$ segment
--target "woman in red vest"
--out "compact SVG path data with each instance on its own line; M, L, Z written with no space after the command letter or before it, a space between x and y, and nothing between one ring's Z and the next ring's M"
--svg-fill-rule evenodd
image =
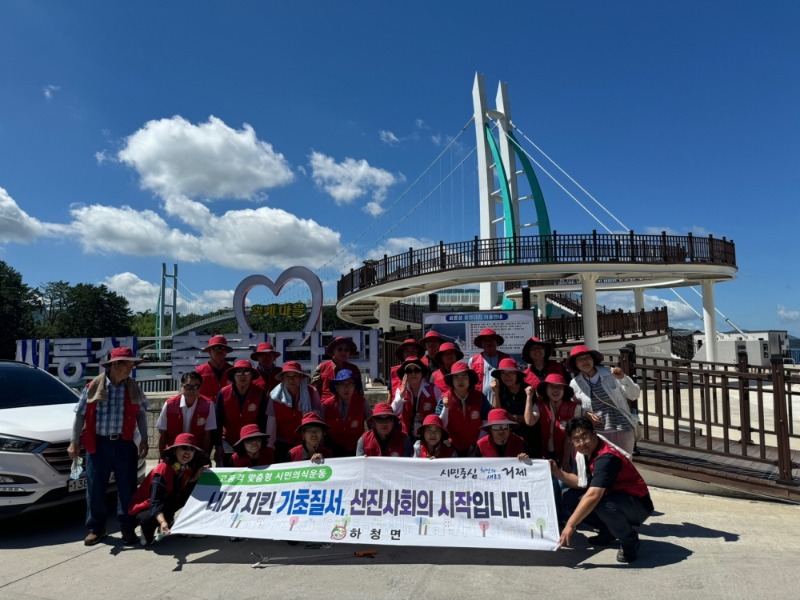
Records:
M176 511L183 507L188 498L188 487L199 478L205 458L204 454L192 433L181 433L176 438L173 444L166 449L165 458L148 475L135 492L128 508L128 513L136 519L141 527L142 545L148 545L154 542L156 529L163 535L168 535Z
M268 435L262 432L256 424L250 424L245 426L241 429L240 438L234 445L234 453L232 457L232 462L234 467L248 467L267 466L273 464L274 460L274 449L267 446Z
M281 353L276 351L272 343L268 342L263 342L258 344L256 350L250 356L251 361L257 362L257 369L259 376L253 383L262 387L268 392L272 391L278 384L281 368L275 365L275 360L281 356Z
M288 458L290 462L309 460L316 463L323 463L324 459L332 457L332 451L323 444L323 440L328 426L315 412L309 412L303 416L301 425L298 427L297 432L302 438L302 443L296 446L290 450Z
M531 449L537 457L555 460L564 469L570 469L570 463L572 452L572 447L566 435L566 425L571 419L582 416L581 404L573 400L574 392L561 375L551 373L537 388L538 401L532 402L533 394L529 392L525 414L527 424L539 423L541 430L541 447L537 449Z
M276 419L276 431L277 439L275 443L276 457L279 462L285 460L290 450L302 441L298 431L304 415L311 412L316 413L321 416L323 412L322 404L316 388L308 384L308 376L304 372L299 362L287 360L278 376L279 385L273 389L270 394Z
M550 358L554 347L552 343L543 341L536 337L532 337L524 344L521 354L522 360L529 364L528 368L524 371L525 376L525 380L535 391L540 383L550 374L556 374L560 375L569 383L570 377L566 368L564 365Z
M512 420L508 412L504 409L497 408L490 411L486 422L481 428L490 434L477 441L477 455L483 457L516 457L520 460L526 460L530 458L523 438L511 432L512 427L517 425L516 421Z
M363 394L363 385L360 372L357 366L349 361L350 357L357 354L357 347L351 338L340 336L331 341L326 349L326 353L332 359L321 362L315 370L309 383L317 389L323 402L332 399L334 394L330 387L331 382L335 379L337 373L344 369L350 371L356 384L356 390L359 394Z
M371 429L362 435L357 444L356 456L412 457L413 448L410 438L402 432L399 420L388 403L379 403L374 408L372 415L368 421Z
M366 423L372 413L371 408L361 393L357 392L356 378L350 370L345 369L338 372L329 385L333 396L323 402L323 418L329 427L328 434L328 441L335 457L354 456L359 439L363 435Z
M399 364L391 368L390 373L390 379L389 400L390 404L394 399L396 390L400 387L402 376L399 372L405 360L409 358L421 358L424 352L424 348L422 344L411 338L404 341L395 351L395 357Z
M221 335L215 335L209 341L208 346L200 351L209 354L209 361L197 366L194 370L199 373L203 379L199 394L214 400L219 390L226 385L226 373L231 368L231 364L226 361L227 355L235 349L229 346L225 337Z
M456 457L457 454L450 444L449 438L449 434L445 428L441 419L438 415L430 414L424 420L420 432L420 439L415 442L413 456L419 458L449 458Z
M425 335L421 341L425 349L425 354L421 357L423 362L431 373L436 367L433 361L433 357L439 349L441 345L447 341L439 335L439 333L434 330L430 330Z
M273 403L263 388L252 383L258 375L248 360L238 360L226 375L232 383L221 390L217 396L216 407L217 428L215 436L215 460L218 467L224 466L225 454L223 441L232 446L238 438L243 427L250 424L257 425L259 430L265 432L269 437L269 445L273 448L276 435L276 423Z
M481 433L481 425L488 416L491 406L483 394L475 388L478 380L477 374L464 363L458 362L453 365L451 372L443 377L448 386L448 391L444 393L437 407L436 412L441 418L451 437L451 443L460 457L467 457L473 454L475 446Z
M399 368L398 374L401 378L401 382L393 397L392 406L395 413L400 417L403 431L414 440L419 438L419 428L426 417L434 413L442 394L436 386L427 381L427 368L420 358L408 357Z
M449 390L449 386L445 380L445 378L450 372L452 368L457 362L464 358L464 354L456 344L447 342L440 345L439 349L433 356L433 362L436 368L431 375L431 381L443 394Z

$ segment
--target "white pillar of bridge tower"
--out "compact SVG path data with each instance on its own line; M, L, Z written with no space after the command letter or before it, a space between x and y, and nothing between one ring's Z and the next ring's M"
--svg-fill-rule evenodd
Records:
M496 109L487 105L483 76L476 72L473 90L474 121L477 145L479 191L480 239L494 239L504 237L502 230L504 223L502 196L499 188L495 187L497 172L504 172L511 198L515 222L515 234L519 220L519 211L517 203L518 193L516 166L514 150L508 137L501 134L497 142L504 170L497 171L487 134L487 125L491 126L491 121L496 121L502 130L510 132L510 105L507 92L507 84L499 83L496 99ZM494 282L480 283L480 294L479 309L488 311L496 306L498 297L498 284Z

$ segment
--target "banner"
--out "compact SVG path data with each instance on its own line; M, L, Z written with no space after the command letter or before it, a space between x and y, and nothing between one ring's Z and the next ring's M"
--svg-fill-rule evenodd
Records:
M409 458L358 458L331 459L322 464L308 462L282 463L263 468L243 469L215 469L205 471L172 528L173 533L216 535L234 537L321 542L363 543L403 546L430 546L556 550L559 535L549 463L542 460L520 461L515 458L444 459L428 460Z

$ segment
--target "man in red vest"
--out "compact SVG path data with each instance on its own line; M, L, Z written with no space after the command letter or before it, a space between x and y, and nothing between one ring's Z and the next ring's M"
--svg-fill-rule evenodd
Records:
M476 388L484 394L490 404L494 403L494 392L491 387L492 378L490 377L493 370L498 368L500 360L510 358L509 355L498 350L498 346L504 345L504 338L498 334L493 329L487 328L482 330L478 336L474 339L474 345L482 350L481 352L470 357L468 365L478 376L478 383Z
M258 344L255 352L251 353L250 358L258 363L256 367L260 377L253 382L264 388L269 394L280 382L279 376L282 372L281 368L275 365L276 359L281 356L281 353L276 351L272 343L268 342L263 342Z
M599 530L598 535L589 538L588 543L597 546L609 545L618 539L621 546L616 556L617 562L628 563L636 560L640 544L636 530L652 513L654 509L647 485L634 466L626 452L597 435L591 420L586 417L571 419L567 425L566 432L576 451L575 455L577 474L567 473L559 468L554 461L550 461L552 474L569 487L563 494L564 505L571 515L564 527L559 541L560 545L568 546L572 535L582 521Z
M202 352L209 354L210 359L205 363L198 365L195 369L202 377L203 381L199 393L208 398L215 400L220 389L228 384L226 374L231 365L226 360L227 355L234 350L229 346L225 337L221 335L216 335L210 338L208 346L202 349Z
M166 453L166 449L172 445L179 434L184 433L192 433L207 457L210 456L211 444L211 432L216 429L216 415L213 404L209 398L200 396L199 392L202 382L202 378L199 373L192 371L184 373L181 378L181 393L167 400L163 406L156 425L159 432L158 444L160 457L164 460Z

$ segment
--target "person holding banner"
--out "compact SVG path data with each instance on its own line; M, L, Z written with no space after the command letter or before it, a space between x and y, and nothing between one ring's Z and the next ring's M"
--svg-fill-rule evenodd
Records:
M529 364L528 368L524 371L525 376L525 380L535 391L540 383L546 379L547 375L552 374L560 375L568 382L571 380L567 370L564 365L550 358L552 354L554 347L552 343L543 341L534 336L529 339L523 347L521 354L522 360Z
M524 374L519 368L515 360L511 358L505 358L500 361L497 369L493 370L491 385L494 392L493 408L502 408L507 410L511 420L516 423L515 433L524 439L530 451L536 454L541 444L541 435L540 428L535 421L529 425L526 420L526 409L527 397L532 391L530 387L524 380Z
M231 366L226 360L227 355L235 349L229 346L225 337L221 335L217 335L211 337L207 346L200 351L209 354L210 358L207 362L197 366L194 370L202 376L203 382L198 394L215 400L219 390L226 385L226 375Z
M242 468L247 467L267 466L274 463L275 453L273 448L268 447L267 443L269 436L261 431L258 425L254 424L250 424L242 427L239 440L233 445L234 451L232 458L232 463L234 467Z
M323 417L328 426L328 441L335 457L354 456L357 448L358 442L365 429L365 424L372 413L372 409L361 393L357 391L357 380L355 374L348 369L343 369L338 372L335 377L329 384L332 397L327 400L323 400Z
M433 356L433 362L437 369L431 374L431 381L443 394L449 390L449 386L445 380L446 375L449 374L454 364L464 358L464 354L455 343L447 342L440 345L439 349Z
M360 437L357 443L356 456L412 457L413 447L410 438L402 430L399 418L395 414L390 403L379 403L374 408L368 422L370 429Z
M576 451L577 474L568 473L561 469L551 459L551 473L570 488L563 493L564 504L571 514L561 533L559 544L567 547L578 525L583 522L598 529L598 534L587 539L589 543L596 546L610 545L617 538L621 546L616 556L617 562L630 563L637 559L640 543L635 527L639 526L655 511L647 485L631 461L628 453L596 433L592 420L586 417L572 419L567 425L566 432Z
M482 330L478 336L474 339L474 345L482 350L481 352L472 356L468 361L468 365L478 376L478 380L477 389L485 395L490 403L493 403L493 398L494 392L490 384L492 380L490 376L493 370L499 366L499 362L504 359L511 358L508 354L498 351L498 347L504 344L504 338L498 334L493 329L487 328Z
M218 394L216 404L217 429L215 436L215 459L217 467L226 466L223 440L232 445L238 440L243 427L250 424L257 425L258 430L269 435L270 446L274 448L274 442L276 435L276 420L272 401L263 388L252 383L258 374L248 360L238 360L227 373L230 384L224 387Z
M396 415L400 417L403 430L413 441L419 439L420 435L418 430L427 416L433 414L442 394L437 387L427 381L428 370L420 358L414 357L408 357L398 368L398 375L402 378L400 386L395 392L392 405Z
M451 372L444 377L445 381L448 385L448 390L441 398L435 413L440 416L451 435L451 443L460 457L467 457L473 455L476 443L481 434L481 426L492 408L485 396L476 387L478 380L477 374L464 363L459 362L454 364Z
M290 450L302 441L302 437L297 433L305 413L314 412L321 416L323 411L322 404L317 390L308 383L308 377L304 372L300 364L295 361L286 361L278 378L279 384L270 393L276 418L276 429L275 456L279 462L284 460Z
M457 454L450 444L449 438L449 434L445 428L440 417L432 413L425 418L420 429L420 439L414 443L414 451L413 456L417 458L450 458L457 457Z
M174 443L167 448L164 459L151 471L135 492L128 507L128 514L140 524L143 545L153 544L156 529L163 535L170 534L170 527L176 512L185 505L189 495L189 489L199 478L205 462L205 456L194 435L190 433L181 433L175 438Z
M357 354L358 349L354 341L348 337L340 336L332 340L326 349L326 353L332 359L321 362L315 370L311 378L310 385L315 386L323 402L333 400L334 393L331 389L330 384L341 370L347 370L352 374L358 394L363 394L363 384L358 366L348 361L350 357Z
M477 443L477 456L484 457L516 457L520 460L526 460L530 458L525 440L510 431L518 424L506 410L501 408L496 408L489 411L487 422L480 427L490 434L479 439Z
M323 463L325 458L332 458L333 452L323 444L323 439L328 426L315 412L309 412L303 416L302 422L296 431L303 439L301 444L291 449L288 456L288 461L292 462L310 460L316 463Z
M539 384L537 390L538 400L533 401L534 395L531 390L528 394L525 415L526 422L530 424L538 422L541 428L541 447L531 450L539 457L553 459L564 469L569 469L572 451L572 447L566 434L566 425L572 419L582 416L582 409L581 404L573 399L574 392L561 375L555 374L549 374L544 381Z
M422 340L425 350L425 354L421 357L423 362L431 373L436 367L433 358L440 348L441 345L447 341L439 335L439 333L434 330L430 330L425 335Z

